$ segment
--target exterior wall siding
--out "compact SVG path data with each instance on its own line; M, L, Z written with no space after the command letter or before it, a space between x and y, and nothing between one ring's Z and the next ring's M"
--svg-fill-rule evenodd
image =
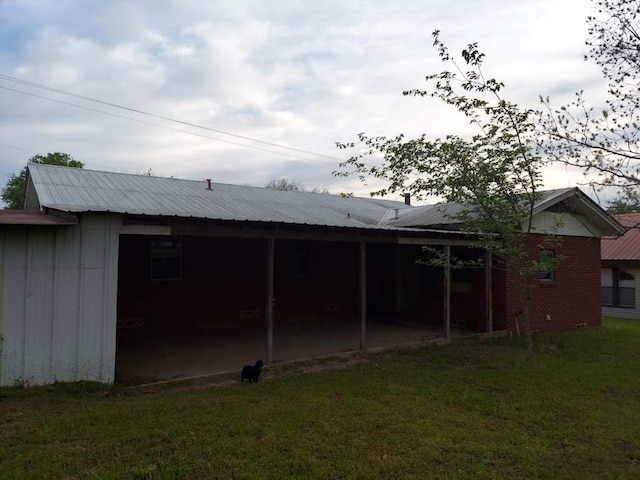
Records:
M550 211L543 211L534 216L532 227L533 231L542 232L555 232L556 235L592 237L595 236L603 236L603 231L597 228L592 221L577 214L563 213L557 213Z
M122 235L120 243L120 269L118 303L119 335L132 336L234 328L265 329L266 278L267 243L265 239L181 237L182 251L182 270L180 280L151 280L151 243L153 236ZM295 258L296 241L278 240L275 245L275 292L274 321L276 325L313 318L320 320L358 317L358 243L310 242L309 275L295 276L290 270ZM327 311L330 303L336 310Z
M640 310L632 308L606 307L604 305L602 308L602 315L604 316L620 318L635 319L640 319Z
M634 319L640 319L640 269L628 268L627 270L632 270L635 277L635 308L624 308L608 306L602 306L602 315L612 317Z
M559 245L555 250L555 255L558 260L554 281L539 281L534 285L531 302L530 319L532 331L546 331L574 329L579 325L596 326L601 324L600 256L600 238L562 236ZM521 308L512 273L506 272L506 296L504 304L508 330L513 334L518 334L518 325L522 334L522 321ZM531 235L529 242L530 255L535 259L544 235Z
M0 301L0 386L20 385L28 386L85 380L109 383L114 380L116 317L118 241L121 216L106 214L88 214L83 216L77 226L5 226L0 229Z
M154 280L150 278L152 258L151 251L153 236L137 235L121 235L118 299L118 333L120 338L227 329L265 329L266 275L266 239L181 236L182 254L181 279L172 280ZM274 323L276 328L293 323L336 321L359 325L359 244L355 242L337 242L276 240L275 245L274 298ZM443 273L441 268L430 268L415 261L424 254L419 246L369 244L367 250L367 313L370 321L400 320L404 323L420 326L441 327L443 323ZM459 272L454 273L451 311L453 321L479 333L486 330L485 305L485 273L483 268L462 273L463 279L456 281ZM308 273L295 272L296 253L300 246L308 247ZM453 248L453 254L458 257L466 254L466 248ZM496 321L496 328L505 329L503 321ZM479 251L474 255L485 255Z

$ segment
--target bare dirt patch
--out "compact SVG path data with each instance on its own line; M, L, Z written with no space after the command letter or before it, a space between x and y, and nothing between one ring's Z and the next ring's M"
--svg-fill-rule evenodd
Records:
M284 377L335 370L342 370L360 364L369 362L373 353L352 352L329 356L286 362L277 363L265 366L262 371L261 381L268 381ZM201 389L214 387L227 386L240 383L240 369L236 372L227 372L190 378L157 382L138 385L128 387L127 390L140 393L154 393L177 389Z

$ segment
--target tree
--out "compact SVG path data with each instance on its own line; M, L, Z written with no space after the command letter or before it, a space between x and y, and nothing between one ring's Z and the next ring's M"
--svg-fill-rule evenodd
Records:
M619 198L611 202L607 208L607 212L612 215L626 214L633 213L640 213L640 204L636 203L630 203L621 198Z
M26 188L27 170L26 165L18 175L12 173L0 196L6 205L5 209L23 209ZM56 152L45 155L36 155L28 159L30 163L57 165L79 168L83 168L85 164L72 158L69 154Z
M433 195L464 205L465 209L454 217L463 224L465 230L476 234L484 247L498 257L501 266L512 273L521 306L528 353L534 353L529 318L529 309L533 285L538 282L541 271L552 271L553 259L540 261L538 253L532 253L528 243L534 205L538 199L543 160L535 154L535 111L522 109L502 97L503 83L485 77L482 70L483 55L475 44L470 44L461 53L465 71L453 58L446 46L440 41L439 32L434 31L434 44L442 61L453 67L453 71L446 70L426 77L429 89L404 91L404 95L416 97L433 97L454 107L476 127L479 133L468 139L452 135L430 141L425 134L409 141L401 134L392 138L358 135L358 142L338 143L338 148L349 149L358 147L362 150L341 164L342 170L334 173L340 176L358 174L363 181L369 175L386 181L389 185L373 194L380 195L391 193L409 192L417 198ZM368 164L382 154L382 163L372 166ZM543 243L551 243L555 239L550 235Z
M632 203L640 202L640 24L640 0L597 0L596 5L596 14L587 18L589 36L586 43L590 48L585 60L591 59L599 65L605 78L609 82L608 92L610 96L604 109L596 109L588 106L582 91L577 93L573 102L558 109L552 107L549 97L542 99L544 108L540 115L541 125L546 136L540 139L541 153L556 161L582 168L595 188L615 187Z
M305 186L298 182L282 177L273 177L265 186L265 188L270 189L284 191L307 191ZM312 193L318 193L329 194L330 192L325 188L315 187L309 191Z
M265 186L265 188L269 189L285 191L304 191L304 185L292 180L282 177L273 177Z

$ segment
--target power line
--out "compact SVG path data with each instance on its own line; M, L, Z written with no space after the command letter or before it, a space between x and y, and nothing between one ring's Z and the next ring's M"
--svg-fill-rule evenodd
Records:
M4 143L0 143L0 147L4 147L31 153L39 155L46 155L43 151L35 151L21 147ZM94 162L90 161L86 162L83 158L83 162L85 165L89 165L102 169L100 170L108 171L121 172L121 169L115 169L112 167L95 164Z
M289 150L310 155L322 157L341 162L345 160L332 156L313 152L266 141L250 137L232 133L168 117L151 113L125 106L70 92L41 84L20 79L4 74L0 74L0 78L9 81L32 87L66 95L124 110L139 114L156 118L180 124L242 139L266 145ZM243 144L234 144L238 146ZM40 97L46 99L48 97Z
M2 143L0 143L0 146L17 150L19 150L30 153L38 154L42 154L42 152L35 151L16 146Z
M177 132L191 135L220 142L243 147L278 155L316 163L331 165L335 166L335 162L330 162L306 158L282 152L275 151L259 147L221 139L179 129L155 123L129 117L93 108L43 96L33 93L15 89L0 85L0 89L2 89L50 101L57 103L111 116L118 118ZM343 160L335 158L342 163Z

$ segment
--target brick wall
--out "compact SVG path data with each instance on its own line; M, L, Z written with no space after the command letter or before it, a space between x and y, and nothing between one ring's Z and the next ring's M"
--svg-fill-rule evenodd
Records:
M121 236L118 299L118 320L143 321L145 333L238 327L265 328L266 256L266 240L260 239L182 237L182 278L177 281L154 281L150 280L151 238L142 236ZM275 244L275 324L312 320L357 320L359 302L358 243L324 242L299 242L280 240ZM581 237L564 237L555 255L566 257L559 262L554 282L536 282L531 307L532 329L537 330L558 330L574 328L578 324L599 325L601 320L600 307L600 239ZM441 270L415 265L415 249L405 248L407 256L401 277L396 276L398 246L370 246L368 254L368 308L370 316L413 316L422 324L441 325L443 296ZM451 292L451 317L477 331L485 331L484 268L462 275L469 288ZM512 280L504 270L495 267L493 274L494 330L506 329L516 333L516 316L521 309ZM532 235L529 247L536 256L543 236ZM403 296L398 299L395 284L399 277ZM306 248L310 254L305 261Z
M574 329L579 323L593 326L601 324L600 290L600 238L563 236L559 245L554 250L558 259L554 281L536 281L533 289L530 313L531 327L533 331L546 331ZM499 317L504 316L508 331L516 333L516 318L518 317L522 329L522 317L518 315L521 309L516 290L513 284L513 276L507 272L505 276L506 288L504 298L498 295L498 304L505 310L497 312ZM531 235L528 244L530 255L536 257L543 239L543 235Z
M182 237L182 271L180 280L151 280L151 236L121 235L119 270L118 301L118 320L136 327L119 333L132 335L229 328L265 328L267 241L262 239ZM275 324L306 320L329 320L358 317L358 244L334 242L300 242L277 240L275 248L275 296L274 320Z
M120 239L120 251L118 289L118 320L138 323L139 327L123 332L128 334L163 333L171 331L188 331L252 323L263 325L264 317L261 313L258 318L240 318L240 311L264 310L265 296L266 242L248 239L208 239L204 237L182 237L182 270L180 280L151 280L151 236L122 235Z

